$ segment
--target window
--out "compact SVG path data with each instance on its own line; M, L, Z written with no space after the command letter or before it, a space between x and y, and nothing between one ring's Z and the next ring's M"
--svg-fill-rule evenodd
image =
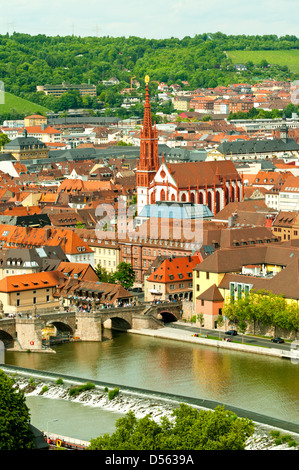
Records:
M209 276L209 272L206 272L206 279L207 279L211 278Z
M238 288L237 286L238 292L238 298L239 300L242 296L243 285L242 284L238 284Z
M235 285L234 283L230 283L230 296L232 301L234 300L235 294L234 296L235 289Z

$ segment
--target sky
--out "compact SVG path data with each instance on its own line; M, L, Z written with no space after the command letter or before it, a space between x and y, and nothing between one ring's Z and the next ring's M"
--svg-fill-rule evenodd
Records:
M64 36L73 34L77 36L99 36L126 37L133 36L156 39L175 37L180 39L186 36L193 37L197 34L221 32L228 35L241 34L252 35L275 34L280 37L287 34L299 36L298 18L299 14L299 4L298 0L162 0L114 0L110 2L106 0L46 0L13 0L13 4L5 0L0 0L1 13L0 22L0 34L18 32L32 35L43 34L50 36Z

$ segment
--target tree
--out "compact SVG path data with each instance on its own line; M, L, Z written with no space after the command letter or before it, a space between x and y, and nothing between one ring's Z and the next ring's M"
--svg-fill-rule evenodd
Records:
M289 304L286 300L283 295L276 295L269 291L264 290L258 291L252 289L249 293L237 299L232 299L224 304L223 313L227 318L237 326L238 330L244 333L248 324L253 324L254 328L256 323L266 326L271 326L275 328L283 328L287 330L297 332L299 328L299 308L295 303Z
M117 267L117 269L113 276L115 281L119 281L122 286L126 289L128 289L132 287L134 283L135 279L135 273L130 263L121 262Z
M85 229L83 228L85 228L85 224L81 221L78 221L76 224L76 228L80 229L79 228Z
M0 152L2 148L3 147L8 143L11 141L10 140L6 134L2 133L1 135L0 133Z
M33 449L33 435L30 429L30 419L29 410L26 404L24 394L21 390L16 390L13 388L14 380L10 378L0 369L0 446L0 450L10 450Z
M248 438L254 433L254 426L252 421L246 418L239 418L236 414L219 406L214 410L199 410L185 404L182 404L172 412L172 419L163 417L158 424L148 415L138 420L131 410L124 418L120 418L116 423L116 430L112 435L106 434L95 439L91 439L88 450L244 450Z
M201 329L203 324L204 318L204 317L203 313L200 313L196 315L196 318L200 325L200 335L201 333Z
M94 269L97 275L98 275L99 281L106 283L114 283L114 273L109 273L105 268L98 264Z
M224 319L222 315L219 315L217 318L217 329L218 327L221 328L224 324ZM219 337L220 339L220 334L221 332L219 329Z

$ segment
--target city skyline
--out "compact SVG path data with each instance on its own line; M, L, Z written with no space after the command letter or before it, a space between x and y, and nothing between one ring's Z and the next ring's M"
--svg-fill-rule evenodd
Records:
M181 39L186 36L193 36L197 34L221 32L228 35L253 35L276 34L277 36L296 35L298 31L297 20L299 9L297 0L287 0L283 2L272 2L265 0L251 2L228 0L224 3L219 0L214 0L213 4L208 4L202 0L179 0L159 2L154 0L149 4L135 0L126 3L116 0L110 8L102 1L89 0L84 6L76 0L61 2L54 0L49 9L49 4L34 0L29 4L19 0L15 0L13 10L8 3L1 5L0 34L19 32L33 35L40 34L65 36L69 35L82 36L110 36L114 37L131 36L159 39L174 37Z

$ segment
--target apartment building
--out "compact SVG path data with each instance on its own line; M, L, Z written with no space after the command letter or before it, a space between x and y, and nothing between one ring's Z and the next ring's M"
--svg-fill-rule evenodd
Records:
M147 277L145 279L145 300L149 301L162 300L160 301L175 300L192 300L192 296L193 284L192 280L193 276L193 270L202 260L201 254L196 254L183 257L171 257L163 261L160 266Z
M80 237L71 230L56 228L36 228L7 225L0 225L0 240L2 248L38 248L43 246L54 247L60 246L69 262L84 263L88 263L94 266L94 252Z
M47 117L37 114L33 114L35 115L26 116L24 119L24 127L37 126L47 126Z
M63 94L70 91L75 91L73 90L79 91L80 95L83 96L87 95L92 96L96 96L97 94L96 89L96 85L90 84L70 84L63 81L61 85L52 85L48 84L44 85L38 85L36 88L37 92L43 92L47 95L52 95L59 98Z
M34 137L29 137L25 128L21 137L18 137L6 144L3 149L3 153L9 153L19 161L24 160L39 159L48 158L49 154L49 151L45 143Z
M295 211L279 211L272 225L272 231L275 236L281 241L285 241L289 240L298 239L299 237L299 212Z
M54 271L50 272L42 272L26 274L21 274L13 276L8 276L0 280L0 300L3 306L3 310L7 313L23 314L27 312L31 314L33 313L34 308L45 309L59 307L59 299L53 295L56 293L56 286L60 284L64 277L60 272Z
M192 99L190 96L184 96L178 95L173 98L172 101L174 108L175 109L181 111L189 111L190 107L190 103Z
M287 302L299 304L298 287L299 278L298 274L299 254L298 243L296 240L288 243L263 244L235 247L231 249L218 250L202 261L193 271L193 301L196 313L204 315L204 327L209 328L217 328L217 317L222 314L222 308L225 302L235 298L239 298L253 289L257 292L264 291L279 295L284 294Z

